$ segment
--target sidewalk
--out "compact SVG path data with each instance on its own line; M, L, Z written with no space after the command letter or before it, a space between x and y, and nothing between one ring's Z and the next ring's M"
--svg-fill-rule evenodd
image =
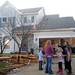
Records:
M38 68L38 64L31 64L33 65L28 65L23 67L19 69L17 69L9 73L8 75L47 75L49 74L45 74L44 69L43 71L39 71ZM57 69L57 64L54 64L52 65L54 73L53 75L56 75ZM73 75L75 75L75 59L73 59L72 66L73 71ZM67 75L65 71L64 70L64 74L62 75Z

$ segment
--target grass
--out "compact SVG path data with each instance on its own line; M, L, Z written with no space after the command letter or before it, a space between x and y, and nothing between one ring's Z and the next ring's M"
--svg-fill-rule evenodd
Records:
M9 71L10 70L9 65L8 63L0 61L0 75L6 75Z
M0 62L0 70L5 68L9 67L9 64L5 62Z
M72 58L75 58L75 54L72 54Z
M10 56L12 54L8 53L2 53L4 54L0 54L0 56Z

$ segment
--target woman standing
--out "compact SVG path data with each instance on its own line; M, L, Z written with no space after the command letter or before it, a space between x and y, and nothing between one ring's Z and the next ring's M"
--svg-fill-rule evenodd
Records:
M51 74L53 74L52 67L52 60L53 52L53 48L51 44L51 41L49 40L46 42L45 49L46 61L46 68L45 72Z
M71 60L71 48L70 47L66 47L67 55L67 60L66 58L67 62L67 66L68 74L71 74L72 72Z
M64 66L66 71L67 67L67 60L66 62L67 55L66 57L67 53L66 49L65 49L67 45L65 40L63 39L61 39L60 41L59 48L60 46L63 50L63 52L62 52L64 56Z

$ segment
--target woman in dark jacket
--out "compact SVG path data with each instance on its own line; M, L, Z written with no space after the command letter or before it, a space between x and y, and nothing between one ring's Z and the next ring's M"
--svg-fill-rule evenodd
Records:
M71 74L72 72L71 60L71 48L70 47L66 47L67 54L66 58L67 56L66 61L67 59L67 66L68 74Z

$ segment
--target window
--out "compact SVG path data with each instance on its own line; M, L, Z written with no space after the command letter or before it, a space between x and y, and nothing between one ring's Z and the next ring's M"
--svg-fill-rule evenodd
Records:
M2 34L0 34L0 43L2 39L2 36L1 38Z
M5 16L2 21L5 22L7 22L7 18Z
M0 27L1 25L1 17L0 19Z
M34 16L32 16L31 19L32 22L34 22Z
M31 23L31 16L28 16L27 18L27 22L30 23Z
M1 17L0 19L0 24L1 22Z
M32 23L34 22L34 16L26 16L28 17L24 17L24 23L29 23L27 24Z
M27 17L24 17L24 23L27 23Z

